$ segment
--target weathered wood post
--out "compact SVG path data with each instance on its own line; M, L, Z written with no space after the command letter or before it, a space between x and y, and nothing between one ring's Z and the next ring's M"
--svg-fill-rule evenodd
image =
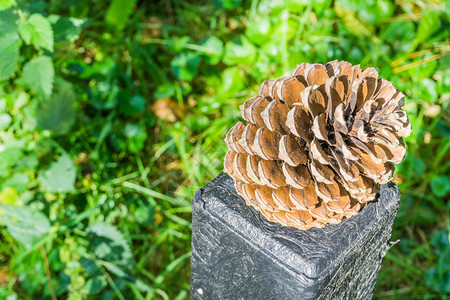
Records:
M224 159L224 169L228 175L222 174L196 193L193 202L193 223L191 283L191 299L371 299L383 257L386 252L400 197L398 189L390 180L396 163L402 162L406 152L403 138L410 134L411 126L405 112L401 108L404 103L404 96L392 83L378 76L378 72L373 68L362 69L347 62L332 61L325 64L300 63L290 75L264 81L257 95L246 100L240 107L242 118L248 123L238 122L226 133L225 142L229 150Z
M397 211L400 195L397 185L390 183L383 185L374 202L368 204L360 213L335 225L328 225L323 228L312 228L305 231L270 222L252 207L246 205L243 199L238 196L233 185L233 181L227 174L222 173L194 195L193 204L191 279L191 299L371 299L383 258L387 250L393 222Z

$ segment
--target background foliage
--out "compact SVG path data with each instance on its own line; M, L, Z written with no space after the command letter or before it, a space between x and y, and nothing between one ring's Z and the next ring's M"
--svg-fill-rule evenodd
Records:
M413 127L413 134L406 140L408 151L405 161L398 167L394 179L400 186L403 195L392 238L395 243L385 258L375 294L376 299L444 299L450 292L449 146L450 142L449 2L434 0L316 0L214 0L208 1L64 0L36 1L0 0L0 241L0 299L100 298L105 299L188 299L189 277L191 198L193 193L220 172L226 148L223 141L227 129L240 119L238 105L254 94L262 80L279 77L302 62L325 62L335 59L343 59L363 67L373 66L406 95L406 109Z

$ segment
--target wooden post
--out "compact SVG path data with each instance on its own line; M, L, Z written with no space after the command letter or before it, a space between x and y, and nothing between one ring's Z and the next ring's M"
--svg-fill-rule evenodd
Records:
M227 174L222 173L203 188L196 192L193 201L192 251L191 266L191 299L371 299L384 255L388 249L388 243L399 202L400 194L396 185L392 183L383 185L376 201L367 205L359 214L336 225L329 225L322 229L314 228L304 231L269 222L258 212L245 204L244 200L236 194L232 180Z

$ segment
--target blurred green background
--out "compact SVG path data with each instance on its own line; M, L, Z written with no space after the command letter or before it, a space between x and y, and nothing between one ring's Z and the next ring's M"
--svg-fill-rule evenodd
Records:
M449 1L395 0L317 0L220 0L202 1L70 0L36 1L0 0L0 299L188 299L191 219L191 198L194 192L220 173L226 148L223 139L228 129L241 118L238 105L256 93L263 80L279 77L302 62L321 63L336 59L375 68L405 94L407 112L413 128L413 134L406 139L407 157L397 168L394 180L401 187L402 199L392 236L394 244L385 257L375 293L376 299L446 299L450 294L450 225L449 182L450 110Z

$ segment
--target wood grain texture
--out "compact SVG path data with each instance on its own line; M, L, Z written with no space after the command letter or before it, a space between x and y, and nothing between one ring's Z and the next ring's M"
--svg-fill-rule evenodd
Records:
M191 299L370 299L377 279L382 260L387 250L392 226L397 210L400 196L397 186L391 183L382 186L375 202L370 203L357 215L340 223L305 231L270 222L238 196L233 185L233 181L227 174L222 173L207 185L196 193L193 200L193 225L191 269Z

